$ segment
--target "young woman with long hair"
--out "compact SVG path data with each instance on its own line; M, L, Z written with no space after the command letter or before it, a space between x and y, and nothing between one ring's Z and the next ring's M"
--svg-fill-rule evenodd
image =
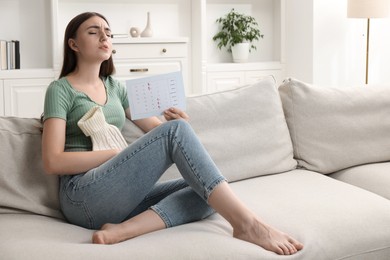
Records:
M298 241L266 224L239 200L198 139L188 122L189 117L185 112L173 107L164 112L165 123L154 117L132 121L147 133L130 145L122 148L93 149L93 141L79 126L79 122L87 112L96 107L104 114L105 124L118 129L122 128L126 119L131 119L126 89L111 76L114 71L112 56L111 32L108 22L101 14L89 12L78 15L70 21L65 31L63 67L59 79L51 83L46 92L43 120L43 163L47 174L60 175L60 202L62 211L69 222L86 228L98 230L93 234L92 242L100 244L114 244L147 233L203 219L216 211L233 226L233 237L253 243L278 254L291 255L302 249L303 245ZM183 178L166 182L158 182L160 177L172 163L176 164Z

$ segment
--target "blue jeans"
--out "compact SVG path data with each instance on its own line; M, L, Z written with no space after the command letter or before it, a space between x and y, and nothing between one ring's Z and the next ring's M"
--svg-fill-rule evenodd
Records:
M205 218L214 212L207 202L209 196L217 185L226 180L220 173L218 169L188 123L183 120L175 120L164 123L149 132L130 145L119 154L100 166L87 172L76 175L66 175L61 177L60 184L60 202L63 213L69 222L90 229L100 229L104 223L120 223L150 208L159 215L167 227L171 227ZM174 162L184 178L165 182L158 182L159 178Z

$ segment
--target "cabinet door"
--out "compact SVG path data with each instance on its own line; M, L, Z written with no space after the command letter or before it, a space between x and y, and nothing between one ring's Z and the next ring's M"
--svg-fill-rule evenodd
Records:
M182 66L180 62L178 61L166 62L162 62L157 61L153 62L145 62L119 63L119 62L115 64L116 70L115 77L119 80L123 82L128 79L140 78L165 73L180 71Z
M207 75L207 92L209 93L222 91L231 89L236 88L241 85L245 84L245 76L244 72L208 72Z
M245 75L246 80L245 84L252 84L264 78L269 76L273 76L275 79L278 86L282 83L283 79L281 70L260 70L258 71L246 71L246 77Z
M187 58L188 52L187 42L156 42L146 39L142 39L143 43L126 42L120 43L114 43L113 48L113 58L116 70L115 77L123 83L125 80L130 79L150 76L177 71L182 71L184 85L186 94L192 94L192 86L191 86L188 74L188 62Z
M4 99L5 103L4 112L6 116L11 116L33 118L39 118L43 112L44 99L45 95L46 89L50 83L54 79L50 78L39 78L37 79L24 79L4 80Z
M0 80L0 116L4 116L4 93L3 80Z

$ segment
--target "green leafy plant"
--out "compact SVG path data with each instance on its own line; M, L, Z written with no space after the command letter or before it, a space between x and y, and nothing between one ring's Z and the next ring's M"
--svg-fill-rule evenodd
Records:
M236 12L233 8L230 12L223 17L218 18L216 21L221 27L221 29L218 33L213 36L213 40L217 42L217 46L220 50L222 47L226 47L228 52L231 52L231 47L239 43L247 42L251 43L249 50L255 49L256 51L256 46L252 42L264 37L261 33L257 22L254 17Z

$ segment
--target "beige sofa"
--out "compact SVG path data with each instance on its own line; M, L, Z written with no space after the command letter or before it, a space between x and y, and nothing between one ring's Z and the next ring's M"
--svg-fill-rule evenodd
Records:
M265 79L253 85L219 93L188 98L188 112L191 117L191 123L208 150L241 199L267 222L301 240L306 247L294 256L280 256L249 243L232 238L232 228L217 213L204 220L152 233L114 245L91 245L92 230L68 224L59 210L58 197L58 181L56 177L45 175L42 169L40 144L41 138L38 119L0 118L0 259L11 259L311 259L378 259L389 260L390 254L390 88L359 87L335 89L308 85L290 78L278 89L272 79ZM126 141L131 142L143 133L128 121L123 131ZM163 178L168 179L179 175L173 166Z

